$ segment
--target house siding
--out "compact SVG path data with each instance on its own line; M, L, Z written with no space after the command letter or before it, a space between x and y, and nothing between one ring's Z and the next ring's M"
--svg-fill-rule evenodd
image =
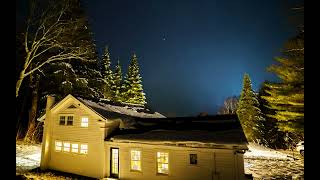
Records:
M56 112L52 113L51 120L53 121L52 125L51 146L51 158L48 167L55 170L67 172L81 175L91 177L101 178L105 176L105 171L104 173L105 166L104 147L105 129L101 127L101 123L97 123L100 117L93 114L81 106L76 108L68 109L69 106L75 103L74 101L69 101L60 109ZM80 149L80 143L88 144L88 154L85 155L77 153L65 152L55 152L55 140L63 141L67 141L71 143L79 143L79 151ZM61 115L73 115L73 126L59 125L59 120ZM89 123L88 127L81 127L81 117L85 116L89 118Z
M241 158L236 154L234 154L234 150L228 149L215 149L199 148L175 147L160 145L133 144L125 143L106 142L106 158L108 163L110 159L110 148L115 147L119 148L120 155L119 156L120 169L119 178L125 180L146 179L152 179L159 180L163 179L182 180L180 179L189 180L196 180L200 179L204 180L221 179L240 180L244 179L244 171L243 166L235 167L240 164ZM156 153L159 152L169 152L169 175L157 175L157 164ZM130 171L130 149L137 149L141 150L141 172ZM189 161L189 154L197 154L197 165L191 165ZM107 177L109 174L110 170L108 166L107 171ZM234 169L237 168L237 171Z

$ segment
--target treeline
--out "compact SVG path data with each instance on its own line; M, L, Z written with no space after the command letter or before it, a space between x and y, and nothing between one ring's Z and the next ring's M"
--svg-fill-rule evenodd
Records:
M47 95L55 95L57 102L69 94L96 101L103 99L106 101L135 104L142 106L146 106L146 98L143 89L137 54L132 54L127 72L123 78L122 73L122 68L119 59L114 69L111 65L110 51L108 47L105 48L103 56L99 57L87 17L80 4L80 0L58 0L54 1L30 1L30 7L23 32L17 32L16 45L16 60L17 64L16 71L16 107L17 119L16 128L17 140L22 138L26 141L36 141L40 139L41 129L36 120L45 109L46 99Z
M244 130L246 136L249 142L255 142L273 148L290 148L300 141L304 139L304 26L300 25L298 30L298 34L286 42L282 51L282 57L275 57L276 63L267 68L268 71L278 76L278 82L271 82L267 81L263 83L258 91L254 92L252 88L252 84L248 74L244 75L242 91L240 97L241 98L231 97L226 100L218 113L223 114L227 114L236 112ZM299 10L303 13L303 7L294 9Z

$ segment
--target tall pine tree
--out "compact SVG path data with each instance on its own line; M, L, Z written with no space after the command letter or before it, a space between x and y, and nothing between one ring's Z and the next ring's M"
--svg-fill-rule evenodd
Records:
M138 60L136 54L133 54L130 64L128 68L128 71L125 77L125 79L122 88L123 89L122 96L124 102L129 103L143 105L147 104L146 103L146 99L144 91L143 93L142 81L142 77L140 76L139 69Z
M250 78L248 74L244 75L243 83L243 87L240 98L237 111L237 114L243 128L245 134L249 142L258 142L262 140L263 132L263 123L264 119L262 115L261 111L259 108L259 101L258 101L256 93L252 90L252 86Z
M282 57L275 58L278 64L271 65L268 69L271 72L275 73L279 78L281 82L266 83L266 91L267 95L261 97L267 101L267 107L275 111L276 112L267 115L277 120L277 124L280 130L285 132L289 132L299 134L303 134L304 130L304 34L302 31L298 36L288 41L288 42L285 46Z
M122 71L119 59L118 58L117 65L115 66L114 79L115 88L114 91L114 96L115 94L114 98L116 102L121 102L122 100L121 94L122 90L121 88L122 84Z
M107 47L105 47L105 48L102 60L102 75L104 79L105 85L103 90L104 92L104 98L111 100L114 100L114 92L115 86L113 74L111 67L111 63L110 56L109 48Z

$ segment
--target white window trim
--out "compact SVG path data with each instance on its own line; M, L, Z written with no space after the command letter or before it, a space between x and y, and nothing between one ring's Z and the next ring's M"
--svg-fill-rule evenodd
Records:
M133 148L134 149L130 149L129 157L130 156L129 158L130 160L130 171L135 172L142 172L142 150L141 149ZM131 162L132 164L131 151L139 151L140 153L140 170L138 170L132 169L132 165Z
M71 127L75 125L75 115L73 114L59 114L58 122L58 126L59 126L62 127L60 126L67 127ZM73 124L71 125L67 125L68 116L72 116L73 118ZM65 118L65 124L64 125L60 125L60 117L61 117L64 116Z
M54 143L55 147L54 145L55 151L56 152L62 152L63 150L63 141L59 140L55 140L55 145ZM58 146L62 149L61 150L57 150L56 148L57 146L57 142L60 142L61 144L61 146Z
M162 150L157 150L155 154L156 158L155 157L156 161L156 175L164 176L168 176L170 173L170 153L168 151ZM158 155L157 157L158 152L163 153L167 153L168 155L168 173L162 173L158 172Z
M71 151L71 142L69 141L63 141L63 147L62 152L66 153L70 153ZM65 143L69 143L69 151L66 151L64 150L65 146L64 145Z
M88 128L89 126L89 117L87 116L81 116L80 123L80 127L84 128ZM83 118L87 118L87 120L88 120L86 124L88 125L86 126L82 126L82 122L83 124L82 119Z
M71 151L70 152L75 154L79 154L79 143L75 142L71 142ZM78 145L77 152L73 152L73 148L74 150L73 145L73 144L77 144Z
M89 146L88 143L79 143L80 147L79 145L79 154L82 155L88 155L89 150ZM88 153L81 153L81 149L82 151L81 146L82 145L87 145L87 150L86 148L87 152Z

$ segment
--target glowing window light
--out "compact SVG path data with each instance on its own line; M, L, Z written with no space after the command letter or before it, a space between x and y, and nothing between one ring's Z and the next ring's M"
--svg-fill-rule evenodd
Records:
M135 150L131 150L131 170L140 171L141 171L141 151Z
M63 151L66 152L70 152L70 143L68 142L63 142Z
M88 154L88 145L86 144L81 144L80 149L80 154Z
M61 151L62 149L62 142L60 141L55 141L55 150L57 151Z
M82 117L81 120L81 127L88 127L88 117Z
M76 144L72 143L72 150L70 150L74 153L78 153L78 144Z
M169 172L169 153L161 152L157 152L157 172L161 174L168 174Z

